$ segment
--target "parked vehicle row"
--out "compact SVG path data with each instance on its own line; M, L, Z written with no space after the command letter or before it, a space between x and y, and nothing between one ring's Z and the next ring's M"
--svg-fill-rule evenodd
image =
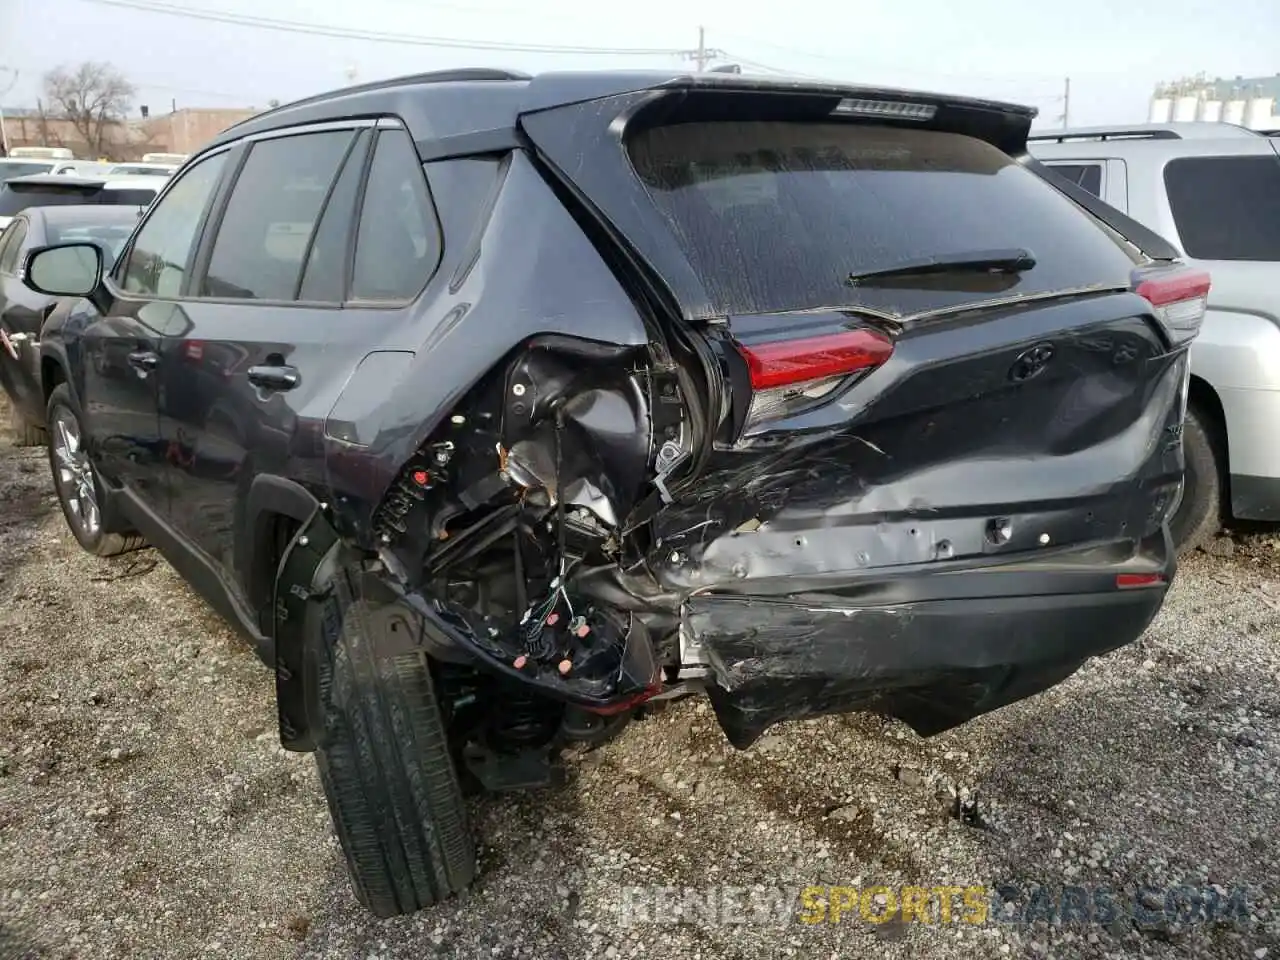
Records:
M522 74L477 70L402 78L301 101L230 128L169 179L114 263L98 244L62 242L26 253L21 276L34 292L76 298L42 325L40 379L55 487L71 530L85 549L107 556L149 541L275 665L282 744L314 753L358 897L379 915L412 911L465 887L476 871L462 788L519 789L552 783L563 746L612 736L644 701L705 691L730 742L745 749L774 722L821 713L876 710L931 735L1062 681L1087 659L1138 638L1160 606L1176 567L1168 523L1181 489L1189 359L1211 285L1156 233L1044 167L1026 151L1033 109L988 101L728 74Z
M44 422L45 400L41 383L41 331L44 323L60 306L65 310L72 302L32 291L20 279L21 267L28 253L45 246L63 243L94 243L102 249L105 262L113 261L137 225L137 212L130 207L107 205L79 205L73 206L36 207L20 211L0 236L0 384L10 398L11 427L20 444L33 445L45 443Z
M1159 232L1187 257L1210 271L1214 279L1204 325L1192 348L1191 387L1185 428L1186 482L1171 524L1176 539L1186 547L1202 544L1219 531L1224 516L1244 520L1280 521L1280 308L1280 140L1226 123L1178 123L1068 130L1034 136L1029 149L1056 172Z

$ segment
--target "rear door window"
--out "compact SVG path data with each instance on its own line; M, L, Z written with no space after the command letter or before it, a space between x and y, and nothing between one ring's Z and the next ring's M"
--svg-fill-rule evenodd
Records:
M282 301L293 301L307 253L308 245L327 195L355 133L346 130L281 137L255 143L237 178L216 235L207 273L200 286L201 296Z
M402 301L411 299L423 288L439 261L441 249L440 235L418 155L410 136L404 130L384 130L379 134L364 195L356 242L351 299L370 301Z
M1247 156L1243 157L1186 157L1172 160L1165 166L1164 179L1173 216L1185 252L1192 257L1211 260L1280 261L1280 159L1273 156Z
M897 316L1019 295L1127 285L1134 260L1075 204L992 145L960 134L853 124L725 121L681 124L644 130L628 140L631 164L666 220L718 312L752 314L822 307L859 306ZM960 271L850 284L849 277L926 258L1020 249L1032 254L1036 265L1015 275Z

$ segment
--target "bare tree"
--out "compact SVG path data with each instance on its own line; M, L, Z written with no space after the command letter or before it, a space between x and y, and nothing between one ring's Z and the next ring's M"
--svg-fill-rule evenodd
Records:
M92 156L106 156L110 130L128 115L135 91L131 83L109 63L86 62L71 70L59 66L44 76L44 93L54 114L66 119L83 139Z

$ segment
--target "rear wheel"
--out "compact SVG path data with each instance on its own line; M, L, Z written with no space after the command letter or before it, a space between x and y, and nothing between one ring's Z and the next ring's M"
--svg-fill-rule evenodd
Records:
M403 618L385 616L386 607L375 609L356 597L356 585L347 573L340 572L323 617L324 652L319 689L327 691L323 737L316 752L319 771L358 900L378 916L389 917L423 908L465 888L475 875L475 852L462 795L438 704L428 658L419 650L387 654L388 645L404 651Z
M1212 420L1201 410L1193 405L1188 407L1183 428L1183 444L1185 465L1184 480L1170 523L1171 531L1178 553L1187 553L1208 543L1221 529L1222 503L1222 471L1220 458L1212 429Z
M22 415L14 404L10 400L9 417L11 431L15 444L20 447L32 447L43 446L46 441L46 432L42 427L29 421Z
M67 386L61 383L51 394L46 413L49 434L48 454L56 492L68 525L76 539L85 550L100 557L112 557L141 548L145 543L141 537L131 533L116 532L116 522L111 514L101 481L87 454L83 442L84 434L79 410Z

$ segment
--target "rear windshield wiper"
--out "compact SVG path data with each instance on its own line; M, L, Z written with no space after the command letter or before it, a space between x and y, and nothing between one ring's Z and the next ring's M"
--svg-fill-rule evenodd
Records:
M866 280L883 278L915 275L960 272L1016 273L1032 269L1036 264L1036 259L1029 250L1018 248L963 252L903 261L893 265L850 274L847 281L851 285L856 285Z

